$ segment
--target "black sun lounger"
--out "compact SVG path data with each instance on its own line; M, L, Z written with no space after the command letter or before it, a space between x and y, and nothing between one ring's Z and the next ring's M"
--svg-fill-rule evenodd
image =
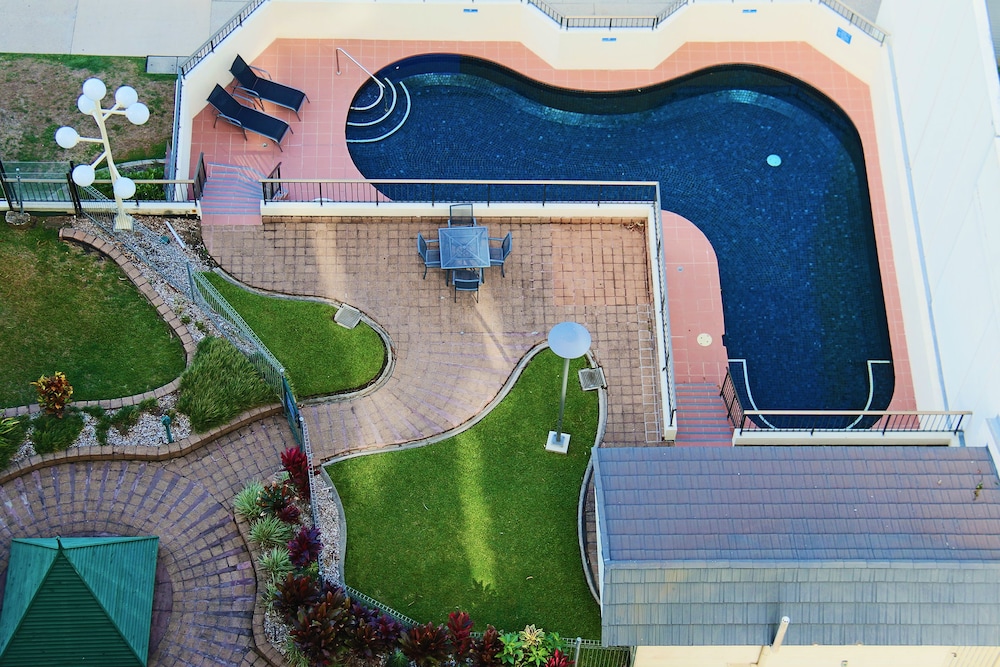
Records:
M274 141L282 152L281 141L290 128L288 124L282 120L268 115L256 109L242 105L232 95L217 83L208 99L209 103L217 110L216 122L220 118L238 127L243 131L245 139L248 130Z
M304 92L294 88L257 75L258 71L267 74L266 70L261 70L246 63L241 56L237 55L231 67L231 72L239 83L239 90L244 93L259 100L266 100L280 106L294 111L297 117L303 104L308 98Z

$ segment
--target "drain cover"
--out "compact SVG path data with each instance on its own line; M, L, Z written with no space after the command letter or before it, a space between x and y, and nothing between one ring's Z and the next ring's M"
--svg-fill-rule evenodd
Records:
M343 305L336 313L334 316L334 321L341 326L348 329L352 329L360 322L361 318L360 312L356 309L347 305Z
M595 390L606 386L605 378L601 367L581 369L579 375L582 391L588 391Z

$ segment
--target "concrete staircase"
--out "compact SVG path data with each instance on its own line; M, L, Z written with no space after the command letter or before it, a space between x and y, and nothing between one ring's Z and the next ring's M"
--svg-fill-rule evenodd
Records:
M689 383L676 386L678 431L675 441L675 446L732 446L732 428L729 422L723 401L719 394L719 387L712 383Z
M209 164L209 175L201 199L202 223L210 225L261 224L260 205L262 198L260 179L267 177L253 168L214 163Z

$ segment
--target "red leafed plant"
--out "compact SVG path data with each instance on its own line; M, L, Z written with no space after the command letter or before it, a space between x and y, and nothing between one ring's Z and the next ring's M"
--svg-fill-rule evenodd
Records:
M574 662L567 657L564 653L557 648L548 659L545 664L545 667L572 667Z
M319 602L311 606L300 608L291 622L289 633L293 639L297 648L307 657L310 665L326 666L340 662L339 658L345 654L347 649L345 639L350 630L347 598L328 591Z
M435 667L442 664L449 657L448 634L444 627L429 622L425 625L418 625L405 630L400 637L400 649L405 656L419 667Z
M288 473L299 494L304 500L309 501L311 496L310 494L309 477L310 473L308 459L306 455L302 450L295 448L290 448L281 453L281 459L284 470Z
M503 651L503 645L500 639L500 634L494 626L488 625L482 637L476 644L473 650L473 667L494 667L500 664L499 654Z
M317 561L320 555L322 547L319 528L303 526L295 537L288 544L289 553L292 563L298 567L304 567L315 561Z
M52 377L42 375L37 381L30 383L36 388L40 406L47 413L62 418L66 405L70 402L74 390L63 372L57 371Z
M297 505L291 504L280 509L276 514L277 518L286 523L292 524L296 524L299 522L301 511Z
M473 644L473 639L471 635L473 623L467 612L450 612L448 619L447 626L452 647L453 656L457 664L464 664L471 655Z
M308 576L289 573L284 579L278 582L273 600L274 607L286 621L296 617L300 608L312 605L320 599L320 593L316 580Z
M298 501L293 486L286 481L274 481L264 486L258 497L257 503L264 512L273 516L278 516L283 510Z

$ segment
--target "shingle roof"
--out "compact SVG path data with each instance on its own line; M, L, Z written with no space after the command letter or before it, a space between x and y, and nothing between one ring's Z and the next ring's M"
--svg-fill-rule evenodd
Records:
M886 447L747 447L743 448L599 448L594 454L603 586L604 643L681 645L769 643L782 614L793 618L786 644L1000 644L1000 490L996 470L987 450L979 448Z

